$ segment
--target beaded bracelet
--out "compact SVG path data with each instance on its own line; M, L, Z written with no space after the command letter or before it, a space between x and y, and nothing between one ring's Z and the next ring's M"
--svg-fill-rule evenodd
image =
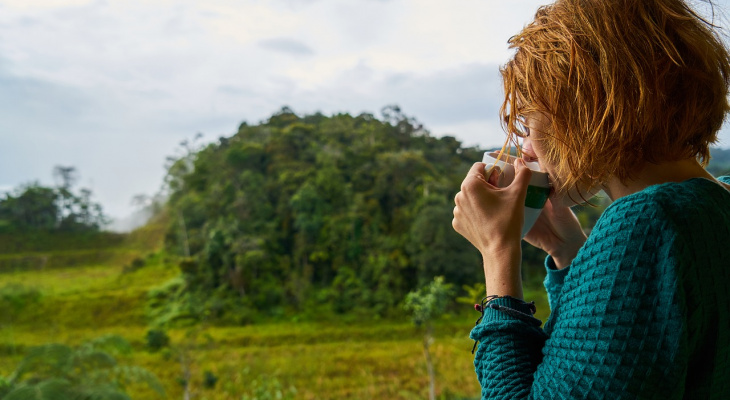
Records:
M484 316L484 312L486 308L490 308L499 311L503 312L522 321L527 323L532 326L539 327L542 323L542 321L532 316L536 313L536 307L534 301L528 303L523 300L508 296L491 295L483 298L480 304L475 304L474 306L475 310L481 313L475 324L476 327L482 320ZM529 314L516 310L512 308L491 303L491 302L498 298L508 298L521 303L527 305L531 313ZM478 342L476 339L472 351L472 355L475 352Z

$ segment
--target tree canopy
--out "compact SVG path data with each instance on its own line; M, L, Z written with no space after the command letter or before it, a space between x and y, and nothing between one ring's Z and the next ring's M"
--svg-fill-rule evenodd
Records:
M57 187L47 187L35 182L19 186L14 191L5 194L5 198L0 200L0 232L53 231L79 232L98 231L108 223L108 219L103 212L101 205L92 200L92 190L85 188L80 188L75 194L73 186L77 179L77 172L74 167L58 166L54 168L54 175L60 182Z
M169 164L168 175L170 224L166 241L168 250L185 258L181 264L184 279L172 297L192 292L205 293L206 313L222 313L219 298L232 298L257 310L275 310L284 307L301 308L315 302L328 305L337 313L362 307L382 314L402 301L406 293L441 275L450 283L463 284L481 280L481 260L477 251L451 228L453 199L466 172L475 161L481 160L482 149L462 146L453 136L434 138L413 119L402 114L399 108L392 106L384 108L382 121L370 114L326 116L318 113L301 117L286 107L259 125L242 124L236 134L199 149L187 149Z

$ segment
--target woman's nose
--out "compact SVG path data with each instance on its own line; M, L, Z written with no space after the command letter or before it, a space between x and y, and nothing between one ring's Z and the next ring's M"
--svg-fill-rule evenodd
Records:
M524 138L523 140L522 151L522 158L526 161L531 161L529 162L536 161L538 159L534 152L532 145L532 144L529 138Z

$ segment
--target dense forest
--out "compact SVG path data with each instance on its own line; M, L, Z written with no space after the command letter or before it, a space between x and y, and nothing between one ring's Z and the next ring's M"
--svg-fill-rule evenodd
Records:
M168 205L170 223L166 241L168 252L181 256L182 277L159 296L160 304L175 303L173 317L196 315L222 316L234 306L240 316L242 309L279 313L287 310L320 309L342 313L357 309L383 315L401 302L406 293L440 275L453 284L470 284L481 281L479 253L451 228L453 198L466 171L481 158L482 149L464 147L453 137L434 138L415 120L402 114L397 107L386 107L381 121L370 114L325 116L318 113L301 117L286 107L258 126L242 124L236 134L200 149L187 148L187 153L171 164L167 180L170 190Z

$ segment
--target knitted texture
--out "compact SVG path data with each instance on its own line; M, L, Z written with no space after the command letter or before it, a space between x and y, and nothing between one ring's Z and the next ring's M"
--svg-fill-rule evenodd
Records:
M588 398L693 399L730 399L730 192L716 183L701 177L682 182L655 185L615 201L605 211L570 266L558 271L550 256L546 261L547 274L545 283L552 314L542 328L536 328L505 313L487 308L482 322L471 331L470 338L480 341L474 363L484 399L584 399ZM498 299L499 304L524 311L524 305L510 299ZM730 177L722 177L723 182L730 183Z

